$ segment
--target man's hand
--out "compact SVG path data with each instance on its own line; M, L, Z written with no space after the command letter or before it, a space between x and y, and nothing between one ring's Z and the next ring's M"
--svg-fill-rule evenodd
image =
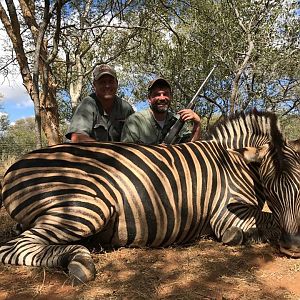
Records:
M183 121L187 121L189 120L193 121L194 124L192 132L191 141L196 141L200 139L201 137L201 120L200 116L190 109L183 109L178 112L178 113Z
M199 124L200 124L201 120L199 115L194 112L193 110L189 109L183 109L178 112L178 113L180 116L181 120L185 121L192 120L194 123L194 125Z
M73 143L90 142L96 142L96 140L87 135L80 133L72 133L71 136L71 142Z

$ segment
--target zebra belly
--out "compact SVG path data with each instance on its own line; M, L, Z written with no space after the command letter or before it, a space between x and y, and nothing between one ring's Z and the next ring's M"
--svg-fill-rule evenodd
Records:
M97 234L99 241L103 247L105 244L116 247L124 246L135 247L157 247L168 246L172 244L180 244L189 242L195 239L201 234L211 233L211 229L209 225L209 221L208 217L196 215L191 213L184 213L178 211L176 215L160 217L156 217L148 212L147 217L126 215L124 213L120 213L107 228ZM106 233L110 231L110 235ZM109 235L111 238L107 239Z

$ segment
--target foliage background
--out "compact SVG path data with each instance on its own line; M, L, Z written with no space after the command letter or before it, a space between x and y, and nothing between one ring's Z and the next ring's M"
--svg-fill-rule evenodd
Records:
M288 139L299 139L299 85L300 9L298 1L292 0L238 0L217 1L213 0L177 0L173 1L159 0L140 1L126 0L94 0L20 1L7 0L0 3L0 19L3 25L3 34L7 35L0 58L0 71L5 77L12 69L22 74L23 82L35 104L36 120L21 120L11 125L8 117L0 106L0 145L2 162L9 155L18 157L31 149L61 142L72 113L82 98L91 92L91 72L98 63L108 63L116 68L119 79L119 95L138 107L146 98L146 88L149 80L156 76L163 76L172 83L174 98L171 108L175 111L185 106L195 93L214 64L218 65L211 78L200 95L196 110L202 118L203 132L220 117L229 115L236 110L246 110L255 107L276 112ZM37 135L41 127L43 133Z

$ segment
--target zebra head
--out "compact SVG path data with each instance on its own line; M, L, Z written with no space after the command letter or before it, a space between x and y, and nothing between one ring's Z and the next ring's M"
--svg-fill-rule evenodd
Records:
M280 251L293 257L300 257L300 153L296 141L291 142L277 143L270 144L269 148L261 162L260 172L260 176L264 187L268 205L275 216L281 229L281 236L279 241Z
M245 128L252 134L248 134L250 143L245 138L246 144L241 148L228 148L229 152L233 153L243 158L247 164L252 163L259 163L258 171L260 179L268 205L280 227L281 234L279 240L280 251L283 253L293 257L300 257L300 140L292 141L287 141L281 132L275 115L271 114L259 114L255 113L243 119L243 126L240 128ZM256 135L256 139L252 137ZM268 141L265 140L268 136Z

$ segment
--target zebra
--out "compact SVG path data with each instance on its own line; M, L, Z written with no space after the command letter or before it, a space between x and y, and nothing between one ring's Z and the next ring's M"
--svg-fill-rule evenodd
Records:
M56 267L66 268L75 285L95 279L96 269L89 250L81 241L92 236L99 247L164 247L174 244L189 243L204 235L212 235L221 242L231 245L239 245L244 243L266 241L278 238L281 252L294 257L300 257L299 213L300 209L300 172L299 141L287 142L281 132L275 113L254 111L249 113L239 113L214 127L205 140L172 145L143 145L119 143L93 143L77 144L67 143L33 151L12 165L4 176L2 187L2 198L4 206L11 217L23 226L24 230L21 234L4 243L0 248L0 261L5 264ZM272 213L261 211L266 200Z

